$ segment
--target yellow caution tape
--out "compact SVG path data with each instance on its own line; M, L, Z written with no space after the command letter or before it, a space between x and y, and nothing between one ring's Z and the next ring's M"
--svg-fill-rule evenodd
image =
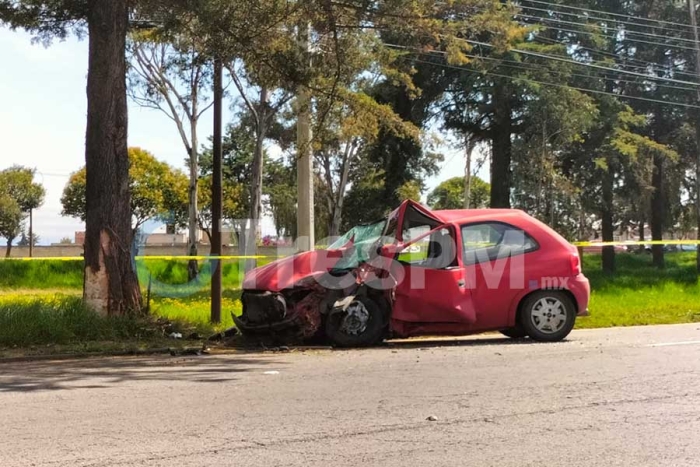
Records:
M636 246L659 245L700 245L700 240L661 240L659 241L624 241L602 242L573 242L572 244L575 246L585 247L590 246L598 246L602 247L611 246Z
M0 258L0 260L19 261L31 261L35 260L68 261L81 261L85 259L82 257L12 257L8 258Z
M573 245L579 247L598 247L621 246L637 246L660 245L700 245L700 240L667 240L653 241L624 241L602 242L593 242L589 241L581 242L572 242ZM279 259L282 257L266 256L201 256L184 256L171 255L167 256L136 256L135 259L140 261L149 260L213 260L217 259L222 260L255 259ZM20 257L0 258L0 260L31 261L36 261L40 260L49 261L82 261L85 257L80 256L76 257Z
M244 259L279 259L278 257L264 256L136 256L135 259L140 261L147 260L212 260L217 259L221 260ZM85 257L79 256L77 257L20 257L0 258L0 260L33 261L41 260L48 261L83 261Z
M135 259L138 260L208 260L219 259L223 260L232 259L277 259L277 257L263 256L136 256Z

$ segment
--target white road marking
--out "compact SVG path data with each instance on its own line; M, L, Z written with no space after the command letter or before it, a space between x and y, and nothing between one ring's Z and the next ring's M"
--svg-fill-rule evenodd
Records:
M670 346L691 345L700 345L700 340L695 340L697 341L687 341L673 342L659 343L647 345L647 347L661 347Z

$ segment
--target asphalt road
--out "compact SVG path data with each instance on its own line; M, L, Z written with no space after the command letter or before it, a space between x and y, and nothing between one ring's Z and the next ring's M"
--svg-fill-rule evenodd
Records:
M453 341L414 342L373 349L346 351L321 350L268 354L240 354L224 356L97 359L76 361L0 364L0 466L258 466L360 466L568 466L700 466L700 324L573 332L567 342L555 344L516 343L492 336Z

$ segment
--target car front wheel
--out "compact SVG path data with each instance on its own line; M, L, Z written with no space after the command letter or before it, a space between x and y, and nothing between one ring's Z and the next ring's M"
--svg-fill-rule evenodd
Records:
M538 291L527 297L522 306L520 318L520 324L525 332L534 340L545 342L553 342L563 340L571 331L575 323L576 313L574 305L571 299L566 293L559 291Z
M363 296L358 296L348 305L345 311L332 314L327 319L325 328L326 334L334 345L342 347L363 347L378 344L384 336L386 325L384 314L380 306L370 298Z

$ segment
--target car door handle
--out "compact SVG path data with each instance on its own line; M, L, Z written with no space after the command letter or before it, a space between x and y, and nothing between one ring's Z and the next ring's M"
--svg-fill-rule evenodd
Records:
M464 280L458 280L457 283L458 287L462 288L466 286L466 281Z

